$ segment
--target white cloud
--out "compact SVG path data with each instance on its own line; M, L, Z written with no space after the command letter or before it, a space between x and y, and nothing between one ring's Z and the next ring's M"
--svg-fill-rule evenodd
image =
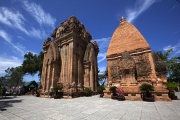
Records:
M0 30L0 37L1 37L8 43L17 51L21 53L20 54L24 55L24 53L25 47L18 43L16 44L12 43L10 35L5 32L6 31Z
M19 36L16 37L20 39L22 40L25 40L23 37Z
M10 36L4 31L2 30L0 30L0 35L3 39L9 43L11 42Z
M9 67L16 67L21 65L23 60L20 60L19 58L12 56L8 57L4 57L0 56L0 75L1 75L5 74L5 70Z
M175 4L168 13L170 13L172 10L173 12L173 10L176 6Z
M176 32L171 33L174 34L180 33L180 31L176 31Z
M29 35L30 33L32 36L42 39L40 38L45 38L47 36L44 30L35 29L34 27L29 31Z
M15 12L11 10L10 9L5 7L1 7L0 10L0 22L1 22L11 27L16 28L22 31L27 34L28 34L28 31L24 28L24 24L25 18L17 11Z
M106 69L106 67L98 67L98 68L100 71L100 73L104 73Z
M108 38L105 38L95 39L91 41L96 41L99 47L99 51L100 49L98 56L98 63L99 63L105 60L106 58L106 54L108 47L111 37L106 37Z
M172 48L173 50L174 55L176 55L180 54L180 42L175 45L169 45L164 47L163 50L166 51Z
M99 63L106 59L106 52L102 53L99 53L98 56L98 63Z
M145 11L152 5L156 2L158 1L156 0L137 0L137 1L134 8L126 9L126 18L128 22L132 22L141 14Z
M38 4L31 2L33 3L30 3L26 0L22 1L22 2L24 6L24 9L29 12L29 14L33 16L33 17L40 25L45 24L43 25L48 25L54 28L54 25L56 21L57 20L50 15L50 14L45 12L40 5L36 5Z
M18 11L13 11L8 8L4 7L0 7L0 22L12 28L17 29L18 29L26 34L26 35L31 36L37 38L46 38L44 37L48 35L46 35L44 30L35 29L33 26L31 29L31 30L26 29L25 25L25 21L26 22L28 21L23 17L22 13L21 15Z

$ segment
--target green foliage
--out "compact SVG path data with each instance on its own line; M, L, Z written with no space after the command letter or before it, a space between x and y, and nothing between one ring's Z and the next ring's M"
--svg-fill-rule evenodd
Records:
M62 90L63 86L62 88L62 85L55 85L53 88L53 90L58 91L58 90Z
M105 87L102 85L98 86L97 89L98 93L103 93L103 90L105 90Z
M31 75L37 74L35 73L38 71L38 67L37 62L38 64L37 59L38 61L37 56L37 55L30 52L29 52L25 54L24 57L25 60L24 60L22 65L24 70L24 73L27 73Z
M85 87L84 90L85 95L91 95L91 89L89 87Z
M106 71L103 72L105 73L98 74L98 82L102 85L106 84L104 83L107 82L108 72L106 67Z
M98 82L102 85L104 85L107 80L107 76L104 75L106 74L98 74Z
M165 63L169 58L170 53L174 52L173 51L173 49L170 49L168 50L164 53L161 51L157 51L155 52Z
M41 79L42 69L43 65L44 53L42 52L40 52L38 56L38 65L39 71L38 69L39 73L38 75Z
M3 80L6 79L2 76L1 78L0 76L0 90L3 86Z
M165 85L169 91L172 91L176 89L177 87L178 89L179 83L175 82L169 82L162 84Z
M180 66L180 56L178 57L169 57L170 55L173 51L173 49L171 49L167 50L167 51L163 53L162 51L157 51L153 53L155 53L163 60L166 66L167 74L168 81L171 81L180 82L180 68L179 70Z
M43 64L44 53L42 52L41 51L37 57L37 55L30 52L29 52L24 55L24 59L25 59L22 64L24 72L24 74L28 74L33 75L37 73L38 71L39 73L39 77L41 77L42 68Z
M140 91L145 92L150 91L154 91L154 86L153 86L149 84L143 84L139 87L140 89Z
M6 86L10 87L10 88L14 86L15 87L19 86L23 84L23 77L24 75L22 66L18 66L18 67L13 68L15 67L7 68L9 69L5 70L6 73L4 82L6 85Z
M109 91L113 93L114 94L116 94L116 88L118 87L115 86L111 86L109 89Z

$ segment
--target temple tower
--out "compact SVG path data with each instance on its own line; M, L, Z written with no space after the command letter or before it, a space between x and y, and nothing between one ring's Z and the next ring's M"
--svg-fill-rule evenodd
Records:
M61 23L61 24L58 28L54 29L53 34L52 32L51 37L53 37L53 41L49 38L46 40L43 46L44 52L44 58L42 75L41 84L43 88L42 89L42 93L46 93L50 91L51 91L51 89L55 84L59 83L63 84L63 91L67 93L79 92L78 91L78 87L81 88L86 87L90 87L92 91L96 91L95 90L97 86L97 75L98 69L97 64L98 46L95 42L91 43L90 40L93 38L85 28L84 26L76 17L72 16L72 17ZM89 76L89 78L86 77Z
M119 25L113 34L108 48L106 56L108 67L108 83L114 86L120 86L124 88L126 95L126 99L141 99L140 96L139 86L144 83L152 84L155 88L155 95L158 100L159 95L161 98L165 99L169 99L167 95L168 91L167 90L163 88L162 84L163 82L167 82L166 75L166 69L165 65L162 60L160 60L156 54L152 53L150 47L148 43L142 35L135 26L127 22L125 18L122 17L122 18ZM109 97L107 96L105 92L105 97Z

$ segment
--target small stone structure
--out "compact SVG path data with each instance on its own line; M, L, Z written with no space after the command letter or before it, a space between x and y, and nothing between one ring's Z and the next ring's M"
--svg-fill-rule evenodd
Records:
M62 84L63 86L63 93L71 97L77 97L79 93L83 92L83 87L90 87L92 91L95 91L97 86L98 70L97 61L97 57L99 50L98 46L96 42L91 42L89 41L93 38L85 28L84 26L76 17L72 16L72 17L61 23L61 24L58 28L54 29L53 33L50 35L53 37L53 41L50 37L46 39L43 45L44 53L44 57L42 73L41 84L41 89L40 91L41 97L47 97L52 90L53 86L58 84Z
M161 85L165 82L167 82L166 75L166 68L164 63L155 53L151 52L150 47L146 40L145 39L135 26L127 22L125 18L122 17L120 24L114 32L109 45L106 56L108 65L108 86L104 92L104 97L111 97L111 94L108 87L113 86L121 87L124 89L125 93L125 97L126 99L135 100L141 100L141 93L139 89L139 86L144 83L150 84L154 86L155 88L154 94L155 100L170 100L168 96L168 90L167 90Z

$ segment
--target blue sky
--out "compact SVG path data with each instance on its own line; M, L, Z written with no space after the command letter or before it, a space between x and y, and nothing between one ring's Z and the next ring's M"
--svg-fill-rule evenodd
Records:
M21 65L23 60L24 60L23 55L29 51L37 54L42 50L42 46L45 39L53 32L54 28L59 26L61 22L67 19L72 15L76 16L78 20L85 25L85 28L89 31L95 41L96 40L98 42L100 50L98 57L98 65L101 72L105 71L106 65L106 57L105 57L108 46L113 33L118 26L121 18L123 15L127 21L135 25L145 38L150 45L152 50L159 50L163 51L173 47L174 51L172 55L176 56L180 54L180 3L175 0L109 0L41 0L0 0L0 76L5 75L5 70L9 67L15 67ZM36 75L32 77L30 76L25 76L23 80L28 81L34 79L38 82L38 78Z

